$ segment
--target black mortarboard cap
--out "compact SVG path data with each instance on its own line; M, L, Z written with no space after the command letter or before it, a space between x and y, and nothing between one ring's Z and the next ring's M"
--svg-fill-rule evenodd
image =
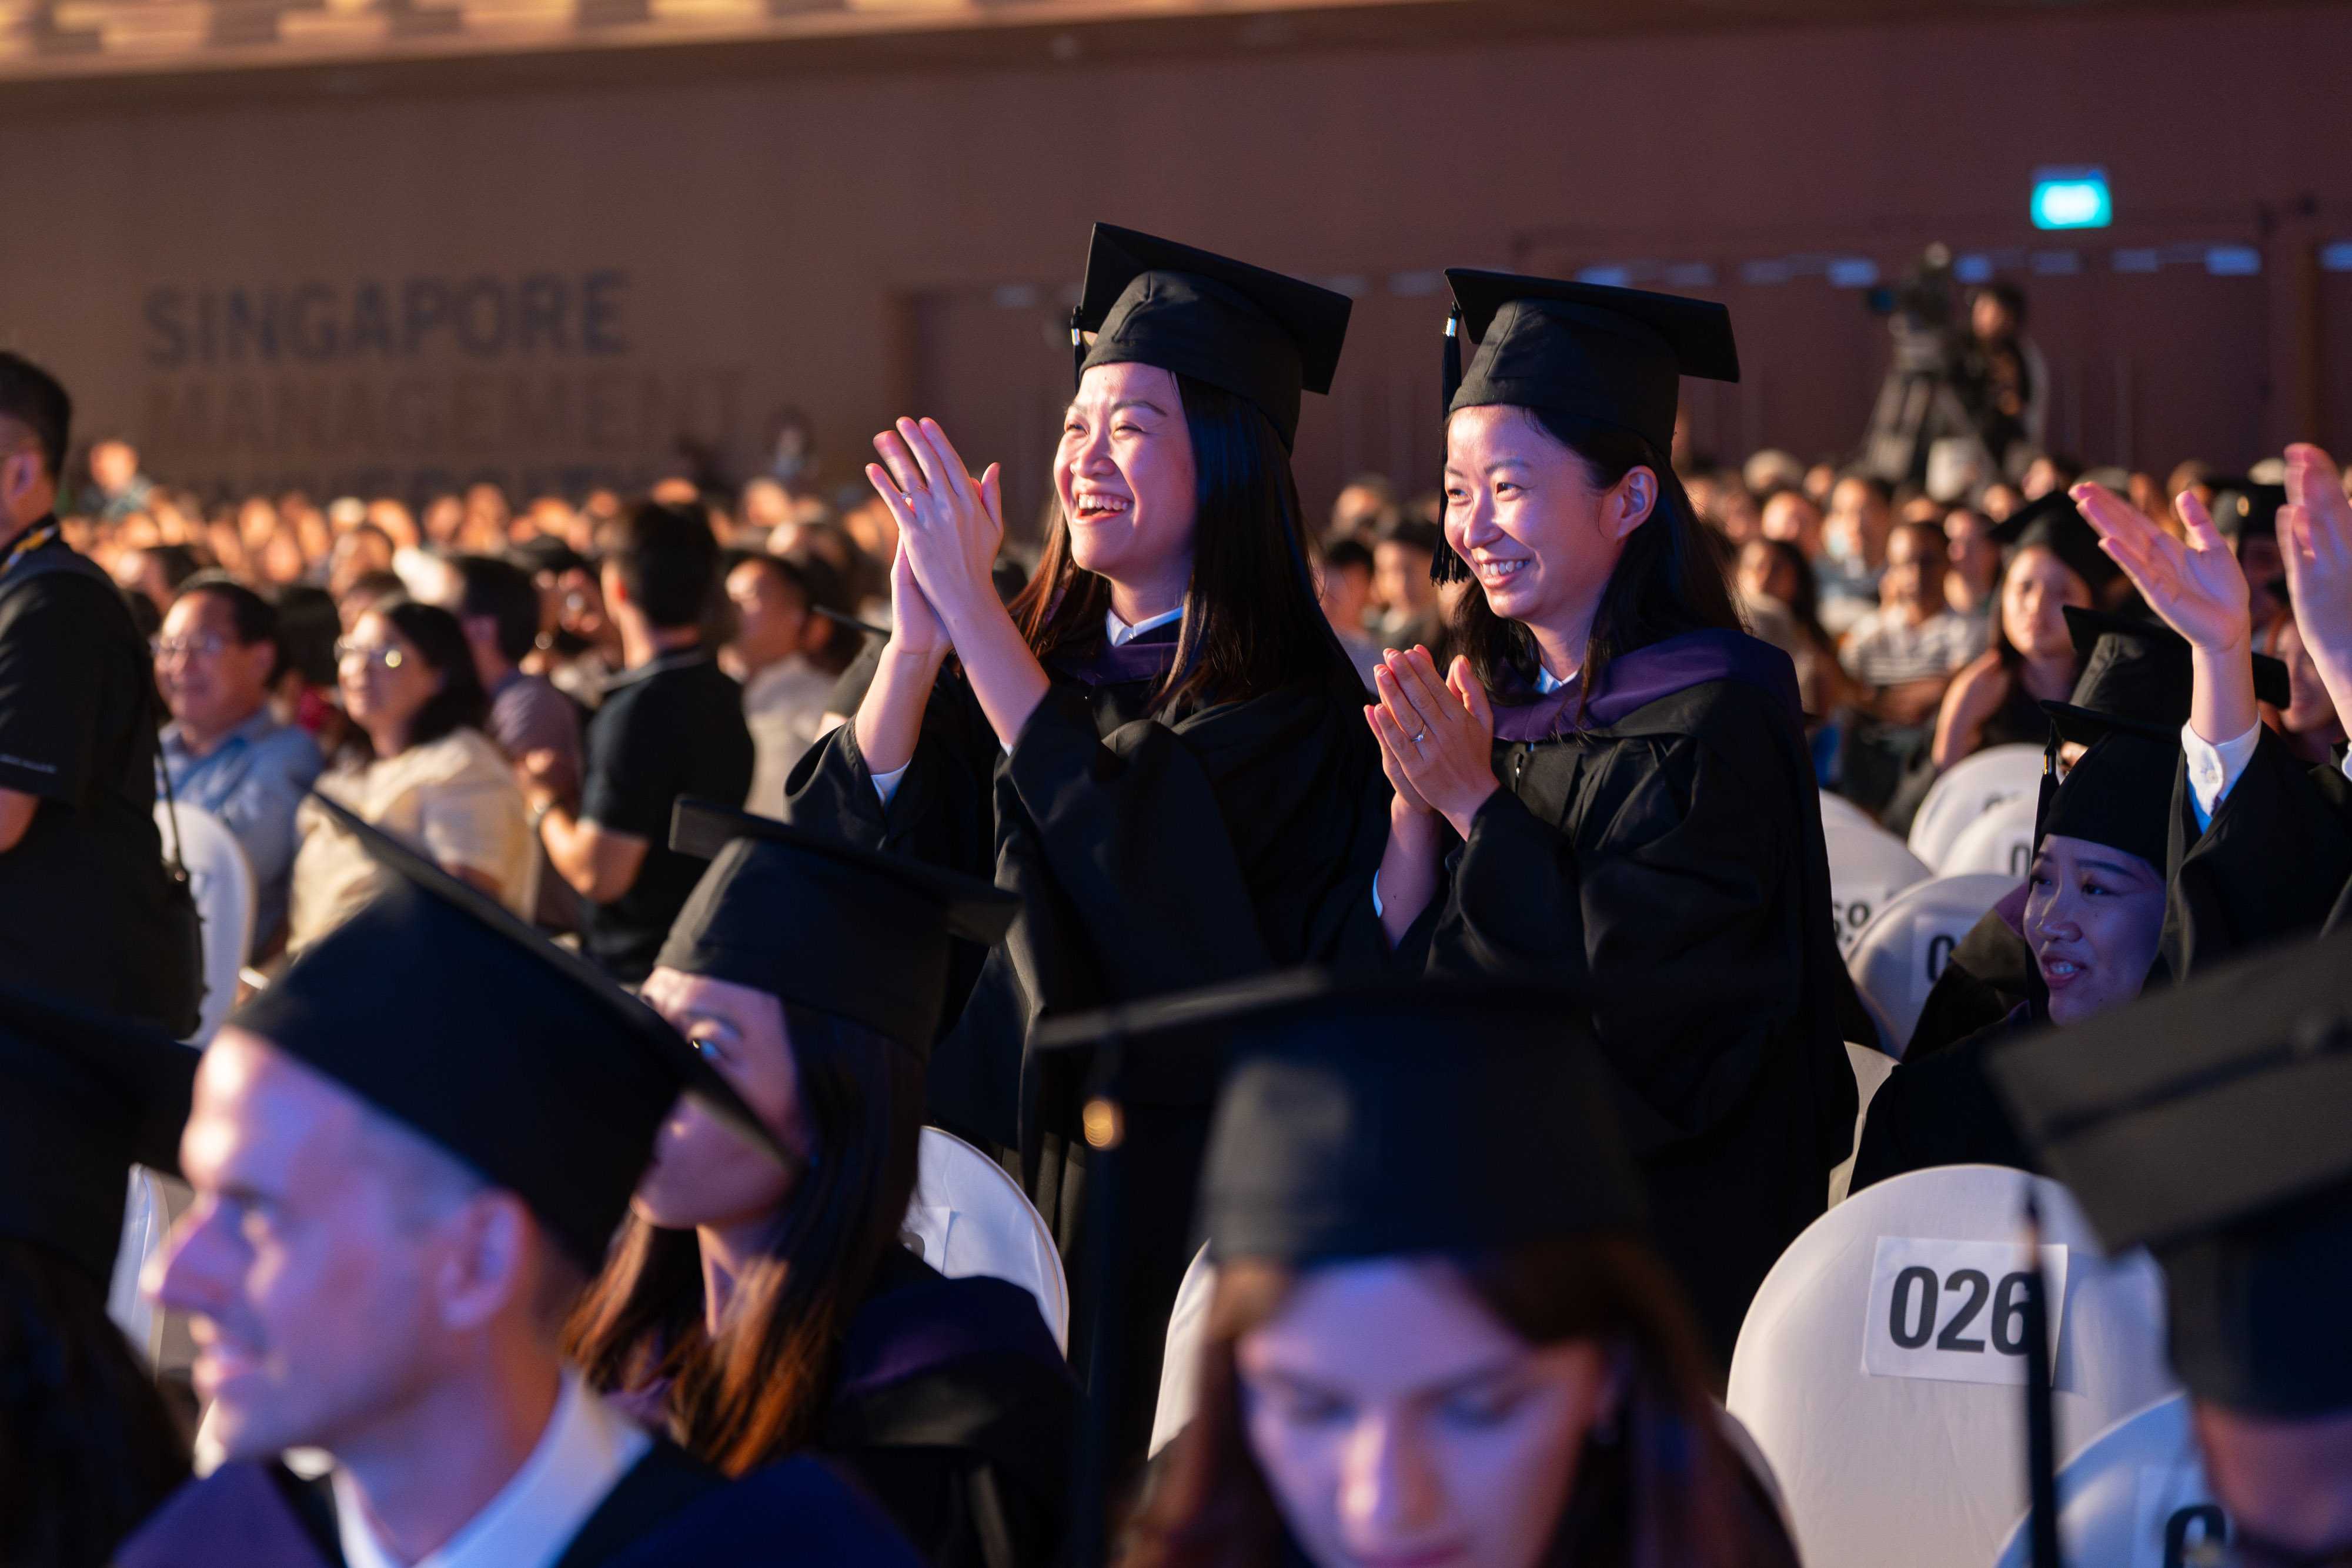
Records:
M2166 1268L2174 1368L2194 1395L2240 1410L2287 1418L2352 1409L2352 1334L2344 1331L2342 1304L2352 1292L2352 934L2338 934L2222 966L2171 991L1991 1053L1988 1066L2021 1131L2050 1173L2067 1185L2109 1249L2149 1245Z
M2073 644L2084 664L2068 703L2043 703L2064 739L2087 745L2110 731L2121 729L2174 741L2189 715L2193 679L2190 646L2185 638L2159 621L2126 617L2070 606L2063 611ZM2284 708L2291 700L2287 666L2276 659L2256 654L2252 659L2255 693L2261 700Z
M1353 304L1347 296L1292 277L1136 231L1097 223L1093 229L1082 298L1072 317L1074 341L1083 351L1078 371L1101 364L1139 361L1197 379L1253 402L1270 419L1286 449L1294 444L1303 392L1329 392ZM1077 335L1094 333L1090 348Z
M855 1020L928 1055L938 1029L954 938L993 944L1002 939L1020 904L1016 894L905 856L867 850L717 803L686 799L675 806L669 846L678 852L712 860L674 924L656 964L763 989L787 1002Z
M2036 546L2048 549L2084 580L2095 595L2120 575L2122 570L2101 549L2098 534L2082 515L2074 499L2063 489L2055 489L2027 504L1992 528L1990 537L2002 546L2021 549Z
M1227 1063L1209 1135L1195 1224L1219 1260L1255 1256L1292 1262L1440 1249L1495 1247L1593 1229L1641 1230L1646 1222L1643 1187L1615 1126L1609 1087L1585 1019L1589 1006L1558 987L1496 977L1346 986L1292 972L1056 1021L1039 1034L1040 1045L1118 1042L1127 1082Z
M2214 497L2210 511L2218 531L2234 539L2249 534L2274 534L2277 514L2289 502L2285 486L2259 484L2241 477L2209 481Z
M519 1195L581 1265L595 1272L649 1158L658 1127L682 1093L690 1093L748 1140L774 1152L774 1140L717 1071L651 1009L577 955L553 943L499 904L323 795L313 798L393 873L383 892L305 951L278 980L232 1016L229 1021L310 1065L441 1145L493 1184Z
M2126 852L2149 863L2160 876L2166 867L2173 792L2179 750L2178 728L2158 737L2124 727L2090 736L2089 727L2099 716L2079 711L2059 726L2066 739L2088 738L2088 749L2074 765L2041 814L2035 840L2054 833Z
M176 1174L179 1139L187 1116L199 1051L166 1035L29 988L0 986L0 1233L50 1249L91 1277L103 1291L110 1283L122 1230L129 1168L134 1163Z
M1740 374L1728 311L1721 303L1620 287L1466 269L1446 271L1455 302L1446 352L1444 412L1495 403L1541 409L1632 432L1663 455L1671 450L1681 375L1736 382ZM1477 345L1465 372L1455 373L1465 335Z

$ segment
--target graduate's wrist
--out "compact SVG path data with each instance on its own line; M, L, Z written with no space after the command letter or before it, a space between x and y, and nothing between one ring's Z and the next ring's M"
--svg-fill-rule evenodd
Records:
M1488 804L1500 790L1499 783L1496 782L1473 800L1466 792L1460 800L1449 801L1443 810L1443 813L1458 836L1466 842L1471 836L1475 821Z

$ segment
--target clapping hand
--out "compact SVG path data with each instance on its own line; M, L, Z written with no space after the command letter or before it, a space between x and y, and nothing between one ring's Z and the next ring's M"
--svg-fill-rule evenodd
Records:
M980 614L1003 612L991 573L1003 538L1000 466L992 464L976 483L936 420L899 419L894 431L878 434L873 442L883 462L867 465L866 474L898 522L900 544L893 575L894 609L903 595L897 578L903 570L952 640Z
M1465 840L1477 811L1499 787L1492 766L1494 721L1489 702L1465 659L1456 658L1449 674L1441 678L1427 649L1418 646L1407 652L1390 651L1373 674L1379 700L1365 710L1382 751L1384 770L1406 810L1439 812Z
M2340 716L2352 709L2352 500L2347 500L2336 465L2326 452L2313 444L2297 444L2286 448L2288 504L2281 509L2276 525L2298 631Z
M2205 650L2251 649L2248 584L2233 553L2194 494L2184 493L2177 503L2189 537L2178 540L2130 504L2102 486L2086 482L2070 493L2103 542L2103 546L2163 621L2196 646Z

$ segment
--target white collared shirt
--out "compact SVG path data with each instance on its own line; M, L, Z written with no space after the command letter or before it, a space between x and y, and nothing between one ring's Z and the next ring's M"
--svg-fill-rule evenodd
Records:
M341 1548L348 1568L552 1568L604 1500L651 1447L649 1435L588 1389L578 1373L566 1367L556 1406L545 1431L524 1464L483 1510L436 1549L413 1565L404 1564L383 1546L371 1529L356 1485L341 1467L332 1474Z
M1181 620L1184 608L1181 605L1175 609L1147 619L1131 626L1123 622L1114 611L1106 610L1106 632L1109 644L1114 647L1123 646L1143 633Z
M1538 662L1536 682L1537 690L1539 695L1549 695L1562 688L1567 683L1563 680L1554 676Z
M1115 611L1106 610L1106 633L1110 647L1124 646L1141 634L1180 620L1184 612L1181 605L1175 609L1149 618L1131 626L1120 619ZM888 805L911 762L889 772L873 776L873 782L883 806ZM1001 748L1009 756L1010 748L1000 743Z

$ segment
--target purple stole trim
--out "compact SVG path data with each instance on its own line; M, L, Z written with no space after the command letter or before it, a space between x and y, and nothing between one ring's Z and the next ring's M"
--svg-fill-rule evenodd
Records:
M1583 708L1581 728L1612 727L1647 705L1706 682L1727 679L1742 681L1772 695L1801 735L1803 721L1794 665L1785 652L1744 633L1727 629L1701 629L1635 649L1610 662L1600 688ZM1559 688L1524 703L1495 704L1496 739L1515 742L1537 741L1568 732L1570 707L1581 688L1580 677L1573 677ZM1528 693L1525 684L1517 683L1496 695L1501 700Z
M259 1465L239 1463L224 1466L208 1478L184 1483L121 1546L114 1560L119 1568L324 1568L325 1559L302 1527L268 1471Z
M1081 660L1056 654L1048 663L1054 671L1092 686L1163 678L1172 667L1181 622L1178 621L1145 632L1123 645L1112 646L1106 636L1092 654Z

